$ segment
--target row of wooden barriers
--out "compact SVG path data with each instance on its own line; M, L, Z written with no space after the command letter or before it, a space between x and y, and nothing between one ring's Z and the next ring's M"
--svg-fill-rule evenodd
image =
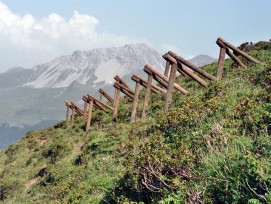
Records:
M131 98L133 102L132 107L130 121L131 122L135 121L136 117L140 87L141 85L146 89L141 119L145 121L151 92L158 94L159 93L163 93L167 96L165 98L164 111L167 112L172 101L172 96L174 90L183 94L187 94L189 92L177 84L175 82L177 72L184 76L188 76L205 88L208 84L201 76L208 80L216 81L222 78L225 57L226 53L238 66L245 67L245 66L242 62L233 52L237 53L244 58L254 63L260 63L259 61L221 38L218 38L216 42L220 49L217 71L216 76L211 75L204 70L198 67L171 51L170 51L162 56L166 61L166 65L164 73L162 74L149 65L145 65L144 70L148 76L147 81L136 75L133 75L131 79L135 82L135 88L133 91L126 82L117 75L114 77L115 81L114 85L115 91L114 98L112 98L103 90L99 88L100 98L99 100L90 95L83 96L82 100L84 101L84 108L82 111L75 103L66 101L67 112L66 113L66 124L74 125L74 118L75 114L83 117L83 121L86 126L86 131L89 130L92 118L93 107L108 113L112 113L113 118L116 117L118 110L120 96L120 92ZM151 81L155 80L161 86L154 85ZM107 104L102 102L104 96L107 100ZM69 115L70 108L72 111L71 118Z

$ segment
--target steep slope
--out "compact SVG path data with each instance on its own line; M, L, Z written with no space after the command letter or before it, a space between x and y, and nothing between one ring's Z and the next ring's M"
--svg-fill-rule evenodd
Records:
M85 134L82 118L78 117L73 127L67 126L62 122L43 130L30 132L19 142L0 153L0 200L7 203L111 203L212 203L271 203L271 144L270 140L271 130L271 49L260 46L260 48L250 51L251 55L258 58L263 64L257 65L248 63L248 68L238 68L228 59L225 63L223 81L209 83L208 88L204 89L188 78L178 78L178 83L189 90L188 96L174 94L174 105L166 115L162 110L164 95L152 95L151 105L148 111L148 119L144 122L138 121L130 125L129 120L131 102L129 98L121 98L119 111L116 121L112 121L111 115L98 111L94 111L94 118L89 132ZM213 75L216 71L217 63L203 68ZM144 91L141 91L140 101L144 98ZM270 45L270 42L260 42L264 45ZM143 108L140 102L139 112Z

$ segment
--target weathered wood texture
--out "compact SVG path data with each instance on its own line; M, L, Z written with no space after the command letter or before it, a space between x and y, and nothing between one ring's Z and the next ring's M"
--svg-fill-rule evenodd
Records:
M127 87L122 84L121 84L117 82L115 82L113 86L117 89L118 89L123 93L129 97L133 99L134 95L134 92Z
M87 110L87 103L88 105L87 101L83 100L84 102L84 108L83 112L84 110L83 115L83 123L87 122L86 121L86 117L87 119L86 115L87 116L86 112Z
M141 83L137 82L136 83L134 94L134 98L132 106L131 116L130 121L131 122L135 121L137 109L138 101L139 92L140 88L140 84Z
M170 55L168 54L166 54L164 55L166 60L170 61L170 63L175 64L179 65L178 66L177 70L179 73L181 69L186 75L187 75L197 82L201 85L205 87L207 87L207 85L208 85L206 81L205 81L197 75L194 73L189 69L180 63L174 58Z
M105 97L108 101L113 103L114 99L113 101L113 97L112 99L104 90L100 88L99 91L101 95Z
M92 114L93 108L94 103L93 100L89 100L90 106L89 104L88 116L87 120L86 131L88 131L89 130L92 118Z
M168 85L167 92L166 96L165 101L164 111L167 112L169 108L170 104L171 106L173 91L174 91L174 87L176 76L177 68L177 64L172 64L171 67L169 81Z
M155 80L167 89L169 81L168 78L162 75L157 71L149 65L145 65L144 70L148 75L152 75ZM175 83L174 86L175 89L184 94L186 94L189 92Z
M131 92L132 90L126 82L117 75L113 78L117 81L115 82L117 82L123 85L129 89Z
M142 116L141 116L143 121L144 120L146 119L146 116L148 108L149 100L150 102L151 87L153 76L154 75L148 75L147 85L146 90L145 97L143 105Z
M239 58L232 53L225 44L218 39L216 42L219 47L221 48L225 48L226 52L227 55L240 66L242 67L246 67Z
M164 76L168 78L168 76L170 68L170 62L166 61L166 65L164 73Z
M134 75L130 78L137 83L138 83L142 86L146 88L147 86L147 81L146 81L140 77L136 75ZM157 86L152 84L151 89L152 92L156 93L163 92L161 93L166 93L166 90L163 89Z
M218 80L221 80L223 72L225 57L226 52L226 48L222 47L220 47L220 51L218 63L217 72L216 76Z
M66 113L66 125L70 124L69 123L69 112L70 108L69 105L66 104L70 103L66 101L65 103L67 108Z
M246 53L242 51L233 45L226 41L220 37L219 36L218 41L220 41L229 48L238 53L242 56L248 60L253 62L257 64L261 62L259 61Z
M99 108L106 112L108 112L108 109L112 111L113 111L113 108L98 100L93 97L94 96L87 95L89 100L91 100L95 103L93 104L99 107Z
M182 64L183 64L198 73L210 80L214 80L214 81L218 79L214 76L206 72L205 70L201 69L190 62L179 56L173 52L171 51L169 51L168 54L170 55Z
M115 88L114 101L114 107L113 114L113 118L116 117L117 112L119 103L120 93L120 89Z

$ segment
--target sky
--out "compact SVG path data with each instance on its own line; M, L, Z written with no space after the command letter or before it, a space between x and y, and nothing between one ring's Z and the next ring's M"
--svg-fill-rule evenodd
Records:
M221 37L235 45L239 45L244 42L254 42L271 39L271 0L132 0L34 0L0 0L0 72L4 72L10 68L17 66L21 66L25 68L31 68L35 65L47 62L59 56L72 54L76 50L90 50L94 48L120 46L130 43L145 43L161 54L171 50L188 59L200 54L206 54L218 58L219 49L215 42L217 38Z

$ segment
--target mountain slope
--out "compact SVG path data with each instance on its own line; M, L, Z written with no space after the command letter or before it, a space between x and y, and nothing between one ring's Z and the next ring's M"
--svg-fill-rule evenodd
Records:
M53 88L68 87L72 82L76 81L81 84L88 84L93 82L96 83L104 81L106 83L110 83L115 75L124 76L136 71L137 70L142 68L142 66L148 62L158 69L162 70L163 62L159 54L144 44L136 44L132 45L126 45L122 47L113 48L97 49L90 51L76 51L70 56L63 56L43 65L39 65L33 68L34 74L33 72L32 80L28 83L24 85L36 88Z
M75 125L66 127L65 122L60 122L54 126L43 130L30 132L19 142L0 153L0 199L4 202L29 203L136 203L271 203L271 139L271 94L271 49L262 49L267 46L262 46L258 49L251 50L250 54L260 60L263 64L257 65L247 63L247 68L237 68L230 59L226 60L222 81L210 82L208 88L203 88L190 79L178 77L177 82L189 91L188 95L175 94L173 100L173 108L166 114L162 111L164 95L152 95L147 120L143 122L139 120L132 124L128 123L131 107L131 100L126 97L121 98L119 111L116 120L112 121L111 114L95 111L90 131L85 133L81 118L77 116ZM216 73L217 63L203 68L210 73ZM144 97L144 91L140 92L139 114L142 109L142 101ZM263 45L271 45L265 41Z
M160 70L165 66L163 60L157 52L144 44L132 44L118 47L98 49L94 49L90 51L75 51L72 55L60 57L42 65L38 65L31 69L14 68L0 75L0 124L6 124L5 127L19 127L23 130L29 127L34 127L38 124L41 125L44 120L44 127L51 121L62 120L65 116L65 106L63 101L70 100L78 104L82 108L82 95L89 94L98 97L98 89L113 90L113 77L117 74L123 77L131 83L130 78L132 74L136 74L140 75L145 64L148 63ZM0 133L0 140L5 141L1 138L7 137L6 131ZM5 147L9 144L3 143L0 146Z

